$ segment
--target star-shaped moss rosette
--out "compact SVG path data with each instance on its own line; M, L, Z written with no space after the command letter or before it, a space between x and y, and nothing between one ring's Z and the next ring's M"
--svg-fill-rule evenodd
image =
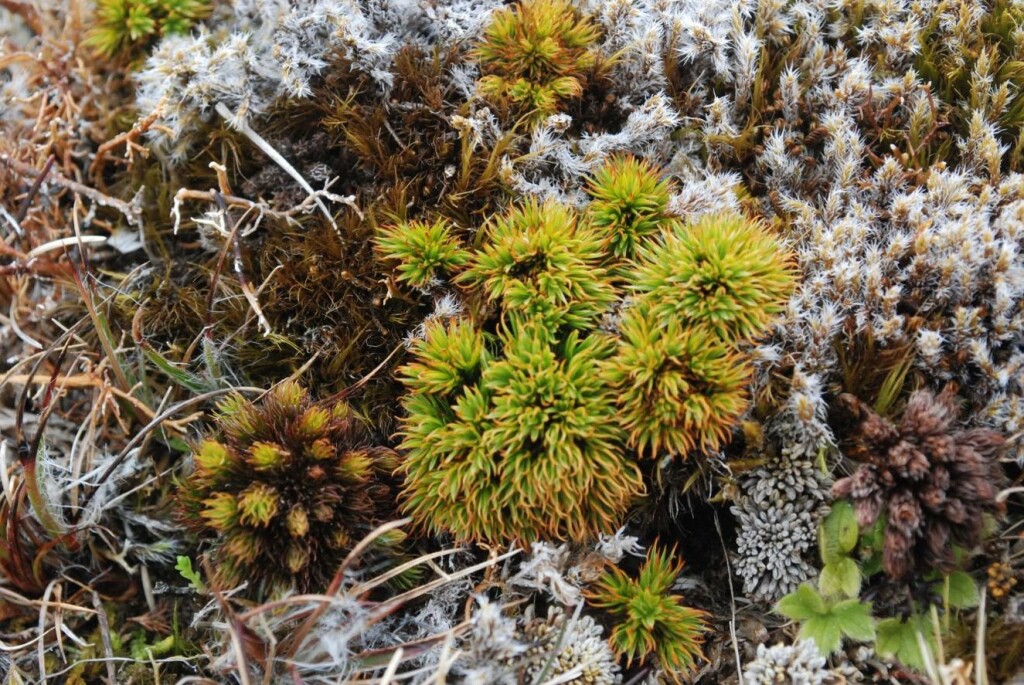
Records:
M692 672L702 657L703 633L707 631L706 612L684 605L682 596L670 593L684 565L683 560L674 561L674 551L659 547L653 547L635 579L617 567L611 566L586 593L588 603L607 612L612 618L611 644L617 653L626 657L627 663L654 661L675 683Z
M527 0L495 12L482 40L472 54L480 61L482 76L478 83L479 92L486 98L514 116L528 115L533 122L559 111L565 103L581 96L586 73L595 63L594 46L599 36L598 28L581 14L577 8L564 0Z
M773 318L780 312L795 284L795 276L791 254L759 223L736 214L702 216L694 222L672 228L639 250L638 264L631 274L629 287L637 300L649 306L654 316L663 321L675 320L684 327L705 329L727 344L754 339L764 334Z
M401 222L383 229L377 236L376 247L382 258L397 262L397 278L415 288L428 291L459 271L468 261L469 253L461 247L450 226L443 218L431 222L423 221Z
M497 217L487 225L485 242L458 280L463 284L480 288L490 300L499 305L503 313L514 317L541 319L552 331L563 327L584 330L593 328L616 296L606 271L601 265L605 255L601 236L571 209L554 201L541 202L530 200Z
M587 192L593 199L586 209L591 223L602 234L607 242L606 248L616 260L632 259L641 245L650 237L671 226L675 220L667 213L672 186L668 178L663 178L657 169L648 162L631 156L620 155L611 158L591 177Z
M247 580L262 594L293 587L302 591L324 588L352 546L388 517L387 508L394 499L391 474L398 464L395 451L374 444L363 420L344 401L327 406L315 403L300 385L288 381L277 386L256 404L236 394L220 402L214 430L200 442L194 453L195 470L182 482L181 505L184 522L209 542L209 555L221 586L233 586ZM385 547L400 541L401 535L379 541Z
M620 339L615 354L603 364L603 372L617 399L619 420L629 435L629 444L643 454L657 455L665 452L684 456L693 450L714 451L726 442L749 404L747 390L750 374L749 364L744 356L706 330L683 327L677 319L659 320L644 302L627 310L619 329Z

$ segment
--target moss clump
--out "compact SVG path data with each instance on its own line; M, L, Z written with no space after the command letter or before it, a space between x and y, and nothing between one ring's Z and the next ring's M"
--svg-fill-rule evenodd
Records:
M494 220L486 229L487 240L460 278L460 282L477 286L505 312L521 317L541 317L553 330L563 326L580 330L592 327L600 315L614 299L614 291L601 264L604 256L600 236L570 209L554 202L542 203L532 200Z
M638 248L647 238L665 229L671 220L668 214L668 205L672 187L669 181L661 177L658 171L647 162L630 156L618 156L612 158L599 169L591 180L587 192L593 199L587 210L591 221L596 229L603 233L607 244L606 248L616 259L629 259L635 256Z
M538 121L559 111L565 103L581 97L586 71L595 64L594 45L599 35L598 29L571 4L564 1L525 0L517 5L497 11L473 55L480 61L483 75L478 83L479 93L513 116L528 115L531 121Z
M682 327L678 319L658 320L647 306L639 305L628 311L619 330L621 337L617 352L604 366L604 375L617 397L619 419L629 434L629 444L640 452L656 455L665 451L683 456L695 449L714 452L727 442L732 430L749 404L746 390L750 374L749 365L743 355L704 330Z
M662 548L652 548L635 579L616 567L611 567L595 584L587 594L590 604L613 615L616 623L609 638L613 648L630 663L656 658L657 663L675 682L693 671L698 661L703 658L701 647L703 640L702 635L707 629L705 612L683 605L681 596L669 594L683 567L683 561L673 562L674 553Z
M468 262L469 255L460 245L447 222L443 218L432 222L416 221L402 222L381 231L376 242L378 251L384 258L398 262L398 279L418 289L428 290L440 284L442 279L456 272Z
M749 364L738 343L763 331L792 282L787 259L760 226L735 216L705 221L683 229L676 220L654 213L636 239L643 262L625 259L619 277L602 266L617 257L613 241L606 240L585 216L556 203L531 200L493 219L457 281L468 286L471 315L463 320L427 323L424 336L412 346L413 360L399 371L410 393L403 399L404 507L421 526L471 540L528 542L542 537L582 540L613 530L642 487L636 456L715 451L726 444L746 407ZM679 283L671 265L691 274ZM626 306L619 316L612 309L616 300ZM640 292L626 305L629 289Z
M324 587L350 548L388 516L388 504L394 497L390 476L398 457L392 450L374 444L362 419L344 401L326 407L313 402L306 390L288 381L273 389L257 404L235 395L221 402L215 428L194 450L195 470L182 483L181 504L184 523L211 541L209 550L218 583L229 587L247 580L260 594L292 587L307 590Z
M753 339L764 333L775 314L780 312L794 285L795 277L789 256L781 248L778 242L759 225L738 215L712 216L708 215L693 223L664 232L659 239L640 250L637 268L632 272L630 287L638 299L650 307L653 315L664 321L675 319L685 326L703 329L730 343Z
M623 436L614 419L615 406L597 370L610 351L608 339L571 333L563 339L553 339L546 325L535 320L507 327L496 340L484 335L468 322L428 326L426 337L414 346L415 361L401 371L408 386L417 390L406 398L402 448L406 453L405 508L413 517L435 531L450 531L461 539L496 541L548 538L581 540L613 528L642 487L638 469L621 451Z

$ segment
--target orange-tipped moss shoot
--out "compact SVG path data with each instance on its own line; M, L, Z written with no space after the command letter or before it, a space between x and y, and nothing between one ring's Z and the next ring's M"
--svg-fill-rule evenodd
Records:
M600 361L607 357L611 347L604 336L581 337L575 332L555 341L544 323L532 321L509 326L501 335L495 354L483 351L484 339L468 322L428 325L426 337L414 346L415 361L402 369L402 378L413 391L406 397L401 447L405 454L404 508L416 521L433 532L450 532L460 539L504 543L515 540L526 543L543 538L583 540L615 530L632 499L643 490L639 470L622 449L624 437L615 419L615 403L598 372Z
M607 242L606 249L617 259L631 259L644 239L671 225L674 220L666 214L672 188L669 180L662 178L658 170L645 161L629 156L614 156L598 170L590 181L588 192L593 199L588 208L588 212L592 225L603 233Z
M713 451L726 443L748 405L747 386L749 378L749 366L741 355L705 330L682 328L677 319L657 320L646 305L642 304L628 310L619 329L621 337L617 352L604 364L604 376L615 392L620 410L619 418L629 435L629 443L641 453L656 456L664 450L671 454L684 456L692 450Z
M442 280L456 274L468 261L469 253L462 248L444 218L432 222L414 221L398 223L381 231L376 240L377 251L383 258L397 262L398 280L406 282L411 286L423 290L429 290L441 284Z
M181 498L183 519L191 529L211 539L210 554L219 582L229 586L248 580L259 594L293 587L302 590L323 589L351 547L388 516L381 508L394 498L389 474L397 467L397 455L390 449L374 446L361 419L344 402L325 407L314 403L304 389L291 381L275 387L257 405L237 395L227 398L218 406L217 431L202 441L194 452L194 472L183 482ZM397 543L398 537L390 537L382 544Z
M654 655L658 664L675 682L692 673L698 661L702 659L703 634L706 630L705 612L684 605L680 595L669 594L684 565L681 559L677 563L673 561L674 552L661 548L651 548L637 578L633 579L617 567L610 567L587 593L589 603L608 612L615 620L610 639L611 646L631 664L635 661L646 661Z
M492 221L487 228L486 242L459 279L463 283L480 287L492 301L496 301L504 311L517 316L542 319L554 330L562 326L579 329L590 328L609 307L614 298L614 292L606 272L600 265L603 260L602 240L594 230L581 222L573 210L557 203L531 200Z
M791 254L757 222L735 214L705 216L693 223L665 233L661 240L641 248L637 266L632 275L632 286L637 298L650 306L654 316L661 320L676 320L688 327L703 328L729 343L753 339L765 333L774 316L781 311L795 283Z
M496 11L483 39L473 53L480 62L482 77L478 83L479 93L516 116L528 114L534 122L558 112L563 103L581 97L586 72L595 62L593 47L599 35L597 28L570 3L563 0L526 0L516 5Z
M134 51L140 51L149 43L162 36L186 34L197 20L207 16L211 10L210 0L97 0L93 24L87 33L85 44L104 57L111 58Z

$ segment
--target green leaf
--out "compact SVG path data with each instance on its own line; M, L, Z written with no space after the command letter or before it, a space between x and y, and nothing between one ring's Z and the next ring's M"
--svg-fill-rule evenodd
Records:
M823 598L810 584L805 583L793 592L783 597L777 604L776 611L786 617L795 620L801 621L828 614L828 609Z
M979 600L977 587L973 579L968 573L961 571L954 571L945 578L944 582L937 583L934 587L937 593L948 598L949 608L962 609L977 607Z
M825 656L839 649L842 638L841 631L837 617L830 615L824 615L811 618L802 623L799 633L799 639L813 639L817 645L820 652Z
M146 358L173 381L188 390L198 393L204 392L210 389L209 384L205 383L202 379L180 368L168 360L155 350L151 348L144 348L144 353Z
M822 593L827 596L844 596L850 598L856 598L859 594L861 586L861 573L855 561L848 557L843 557L835 561L825 564L819 579L819 587Z
M838 603L832 607L831 612L838 622L839 628L845 636L858 641L867 642L875 639L875 628L874 621L871 615L871 606L856 599L850 599Z
M814 639L822 653L830 653L839 648L844 636L860 641L869 641L874 639L875 631L870 604L851 599L835 602L826 601L811 585L805 583L792 593L782 598L776 608L777 612L790 618L801 622L800 634L801 638Z
M834 503L830 512L823 521L820 532L823 562L827 564L835 561L839 557L847 555L856 547L858 539L859 529L853 507L849 502L840 500Z
M183 578L189 581L192 586L199 592L204 592L205 589L198 572L193 570L191 560L188 556L178 555L175 568Z
M862 561L861 568L864 577L869 578L882 570L883 562L883 554L885 517L881 515L871 527L862 532L860 539L860 557Z
M927 621L923 617L913 616L905 622L897 618L886 619L879 622L877 627L876 650L878 654L884 657L895 657L905 665L923 671L926 667L917 640L917 633L921 633L930 649L935 653L936 647L932 631L928 629Z
M166 445L177 452L186 453L190 452L192 448L188 443L181 439L176 437L173 437L166 441Z

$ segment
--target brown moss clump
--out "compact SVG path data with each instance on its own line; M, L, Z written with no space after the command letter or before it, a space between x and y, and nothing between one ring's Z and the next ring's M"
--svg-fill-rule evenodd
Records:
M471 131L459 132L452 118L471 114L462 94L455 87L448 73L463 63L466 54L456 46L444 47L429 53L408 44L397 52L393 66L393 83L388 100L382 101L369 77L349 69L345 63L336 64L319 92L327 111L318 113L324 129L332 136L334 148L354 157L359 183L357 190L371 201L375 214L399 219L416 218L416 211L427 208L461 226L476 226L495 209L496 201L502 197L499 175L501 156L513 142L511 134L500 140L478 139Z
M912 394L898 426L883 418L852 395L840 395L839 402L852 414L856 432L848 456L861 464L852 475L835 482L834 495L852 499L860 526L868 526L885 516L883 566L888 576L901 581L933 569L947 573L957 568L954 546L969 550L981 543L985 515L998 513L996 458L1004 439L991 429L956 430L957 411L951 386L937 396L925 389Z
M395 496L390 475L397 465L397 454L373 443L365 421L344 401L329 405L315 404L307 392L296 383L285 382L272 390L257 404L235 395L220 403L215 428L194 450L195 470L182 484L181 504L183 520L192 530L211 540L209 552L218 583L232 586L247 580L261 593L294 586L303 591L325 587L352 546L388 517L388 509Z

